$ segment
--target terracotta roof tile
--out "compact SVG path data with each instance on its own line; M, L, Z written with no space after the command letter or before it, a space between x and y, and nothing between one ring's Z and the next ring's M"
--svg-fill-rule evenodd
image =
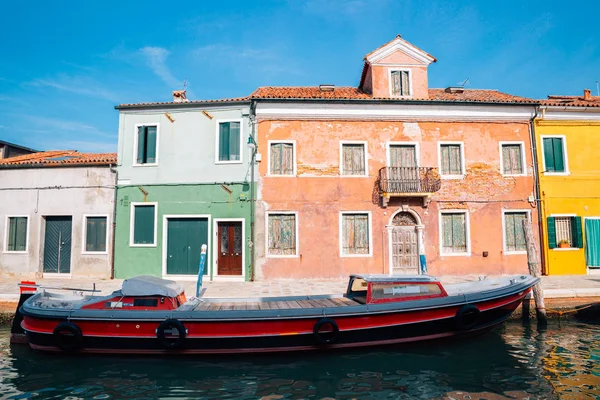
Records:
M251 94L250 99L315 99L350 100L358 99L384 101L396 101L400 99L387 98L376 98L354 87L337 87L332 91L323 91L318 87L260 87ZM488 90L466 89L460 93L454 93L446 92L445 89L429 89L429 98L425 99L414 98L412 99L401 99L403 101L437 101L458 102L513 103L537 103L537 101L532 99L512 95L494 90Z
M132 103L119 104L119 105L115 107L116 109L125 108L141 107L152 106L177 106L194 105L196 104L201 105L213 103L219 103L238 102L249 101L249 97L245 97L231 98L218 99L214 100L194 100L183 102L176 102L172 101L166 102L154 102Z
M48 151L29 154L0 160L0 166L4 167L17 166L52 166L75 165L105 165L116 164L117 158L117 153L81 153L74 150L56 150L54 151Z
M544 106L554 106L577 107L600 107L600 96L590 96L590 99L586 100L581 96L569 96L549 95L547 100L541 100L541 104Z

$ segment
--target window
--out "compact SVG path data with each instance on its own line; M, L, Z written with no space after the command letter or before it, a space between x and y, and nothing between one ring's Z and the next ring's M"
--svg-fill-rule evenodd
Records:
M464 174L464 159L462 143L440 143L440 166L441 176L452 177L462 177Z
M566 164L566 154L564 142L564 137L543 137L543 150L544 172L555 173L563 173L567 171Z
M93 253L97 252L104 253L107 251L107 216L85 216L84 219L85 223L84 236L84 253Z
M140 125L137 126L136 151L136 165L155 164L157 163L157 150L158 126L156 125L150 126Z
M351 213L343 212L341 215L341 226L340 230L341 242L341 256L371 256L371 242L370 221L370 217L369 213Z
M523 145L520 143L507 143L505 144L501 144L501 174L506 175L523 175L525 172L524 158Z
M457 255L470 253L468 230L468 217L466 212L456 211L458 212L443 212L441 215L441 253L446 255L459 254Z
M395 70L390 72L391 88L391 92L392 96L410 96L410 72L405 70Z
M366 143L342 143L341 168L341 175L348 176L367 176L366 163Z
M547 218L547 227L549 248L583 248L582 226L581 217L575 216L554 216Z
M289 256L297 256L297 228L296 213L269 213L267 217L268 219L268 249L267 254L273 256L278 256L282 257Z
M6 252L27 252L28 226L28 216L14 216L12 217L8 217L8 224L7 243Z
M131 221L130 244L131 246L148 247L156 245L156 203L131 203Z
M417 149L416 145L412 144L389 144L389 167L415 167L418 165L417 160Z
M295 175L295 165L294 142L274 142L270 144L269 174L274 175Z
M233 162L237 163L241 161L241 148L242 144L241 125L241 121L230 121L226 122L218 122L218 138L217 142L218 150L218 162L222 163Z
M520 212L506 211L504 214L504 230L505 252L526 252L526 246L525 237L523 229L523 221L528 220L528 213L519 211Z

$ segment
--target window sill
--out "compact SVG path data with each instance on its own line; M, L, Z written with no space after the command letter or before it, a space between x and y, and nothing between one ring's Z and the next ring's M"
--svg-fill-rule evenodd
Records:
M82 252L81 255L108 255L109 253L105 251L103 252Z
M555 248L550 250L559 251L574 251L583 250L579 248L575 248L569 247L571 248Z
M297 174L284 175L282 174L268 174L264 176L266 177L283 178L297 177Z
M156 243L152 244L134 244L130 243L129 247L142 247L140 248L147 247L145 248L157 247L157 245Z
M133 167L154 167L158 166L158 163L151 163L153 164L148 163L146 164L133 164Z
M503 254L506 255L527 255L527 251L504 251Z
M340 174L339 176L343 178L368 178L371 176L367 175L348 175Z
M3 251L3 254L28 254L28 250L24 250L26 251Z
M465 178L465 174L461 175L440 175L440 178L446 180L462 180Z
M291 259L296 258L300 258L300 256L298 255L274 255L268 254L267 253L266 258L280 258L284 259L286 258Z
M570 172L566 171L568 172L543 172L544 176L566 176L570 175Z
M340 254L340 257L343 258L367 258L372 257L372 254Z
M215 164L242 164L243 162L243 160L237 160L233 161L215 161Z
M467 253L440 253L440 256L444 257L448 256L449 257L461 257L459 256L470 257L472 254L469 252L465 252Z
M520 174L502 174L503 177L525 177L529 175L522 173Z

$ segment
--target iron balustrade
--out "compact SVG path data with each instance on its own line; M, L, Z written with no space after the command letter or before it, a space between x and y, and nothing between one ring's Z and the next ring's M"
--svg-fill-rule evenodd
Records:
M397 193L401 194L418 193L431 193L439 191L441 187L441 180L436 168L430 167L384 167L379 170L379 190L381 194L386 193Z

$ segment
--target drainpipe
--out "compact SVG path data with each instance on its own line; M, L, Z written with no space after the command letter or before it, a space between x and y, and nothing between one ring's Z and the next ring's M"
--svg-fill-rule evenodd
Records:
M529 127L531 139L531 147L533 168L534 184L534 190L538 219L538 228L540 243L540 253L542 269L542 275L546 275L546 265L543 236L543 219L541 201L541 197L539 185L539 172L537 152L537 144L535 132L535 120L539 114L540 107L539 105L535 107L535 113L529 121Z
M254 172L255 168L255 160L257 149L257 144L255 140L255 133L256 117L255 113L256 101L251 101L250 112L249 118L251 123L251 140L254 141L255 147L252 149L251 164L250 201L251 210L250 223L250 240L252 245L250 249L251 256L250 275L250 281L255 281L255 198L254 194L255 188L255 176Z
M112 163L109 168L115 175L114 194L113 205L112 228L112 245L111 266L111 270L110 279L114 279L115 263L115 245L116 223L116 218L117 196L118 170L114 169Z

